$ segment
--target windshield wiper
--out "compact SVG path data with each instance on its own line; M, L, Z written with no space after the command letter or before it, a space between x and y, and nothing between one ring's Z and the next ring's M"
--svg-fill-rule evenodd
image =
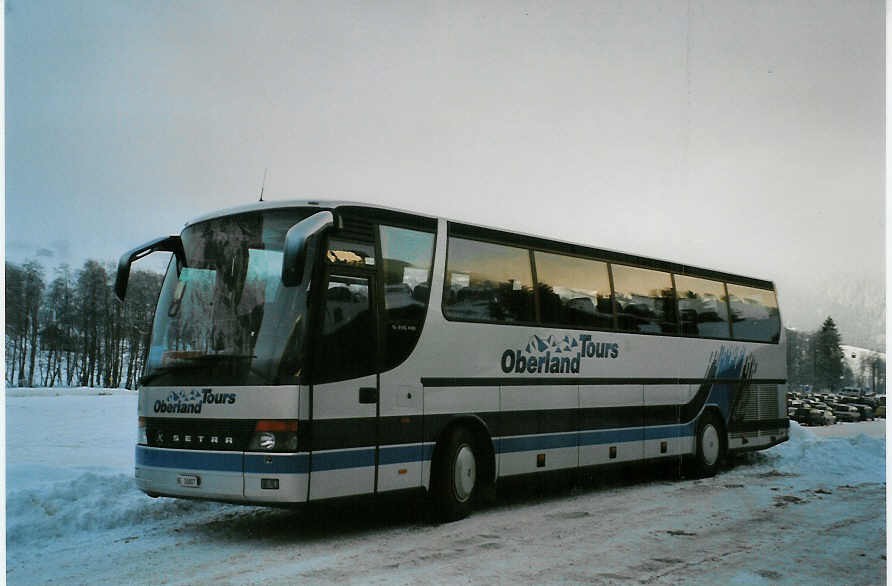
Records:
M141 376L138 381L138 385L141 387L151 382L164 375L168 374L173 371L187 367L183 365L181 366L173 366L159 367L155 369L151 373Z

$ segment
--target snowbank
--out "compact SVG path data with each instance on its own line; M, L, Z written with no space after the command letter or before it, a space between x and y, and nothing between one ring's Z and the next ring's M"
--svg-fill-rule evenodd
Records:
M250 508L212 503L171 499L151 499L136 488L133 478L137 415L137 393L119 389L23 389L6 398L7 498L7 547L11 553L24 551L48 540L75 547L103 533L146 531L168 521L172 523L192 522L228 511L244 511Z
M821 438L808 429L795 422L791 422L789 441L775 447L759 455L779 473L806 477L809 482L845 483L854 484L885 481L885 439L859 434L853 437L835 437Z
M41 542L50 539L56 540L76 537L80 534L127 527L133 530L144 524L161 520L187 518L201 512L220 508L212 503L164 499L159 500L151 499L136 488L131 475L85 473L71 481L55 483L48 488L33 488L9 492L7 496L7 546L11 549L17 546Z

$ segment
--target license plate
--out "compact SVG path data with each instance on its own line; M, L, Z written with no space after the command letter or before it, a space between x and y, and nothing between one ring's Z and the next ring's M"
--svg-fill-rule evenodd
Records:
M200 486L200 477L195 475L179 475L177 478L177 482L180 486L187 487L195 488Z

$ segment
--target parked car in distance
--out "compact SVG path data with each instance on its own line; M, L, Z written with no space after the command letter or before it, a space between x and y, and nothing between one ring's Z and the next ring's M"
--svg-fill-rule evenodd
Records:
M875 419L874 412L872 408L869 405L861 403L850 404L856 408L859 412L861 419L865 421Z
M829 408L821 410L823 417L823 425L834 425L836 422L836 417Z
M861 420L861 415L857 408L843 403L832 403L833 414L839 422L857 422Z
M811 425L810 418L810 408L804 406L796 407L793 417L796 421L802 425Z
M864 391L854 387L846 387L839 392L839 401L849 403L858 403L865 404L874 409L878 406L878 402L876 394L872 392Z
M806 405L796 408L791 417L802 425L815 426L826 425L835 423L836 419L831 412Z

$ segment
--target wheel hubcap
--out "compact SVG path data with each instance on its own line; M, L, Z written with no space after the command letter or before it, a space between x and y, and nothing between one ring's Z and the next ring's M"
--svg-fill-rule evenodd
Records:
M701 446L704 463L708 466L713 466L718 460L720 449L720 439L717 429L711 424L706 424L703 429L701 437Z
M453 477L454 491L456 498L459 502L465 502L470 498L474 488L476 480L476 460L473 451L467 444L461 446L456 454L454 465Z

